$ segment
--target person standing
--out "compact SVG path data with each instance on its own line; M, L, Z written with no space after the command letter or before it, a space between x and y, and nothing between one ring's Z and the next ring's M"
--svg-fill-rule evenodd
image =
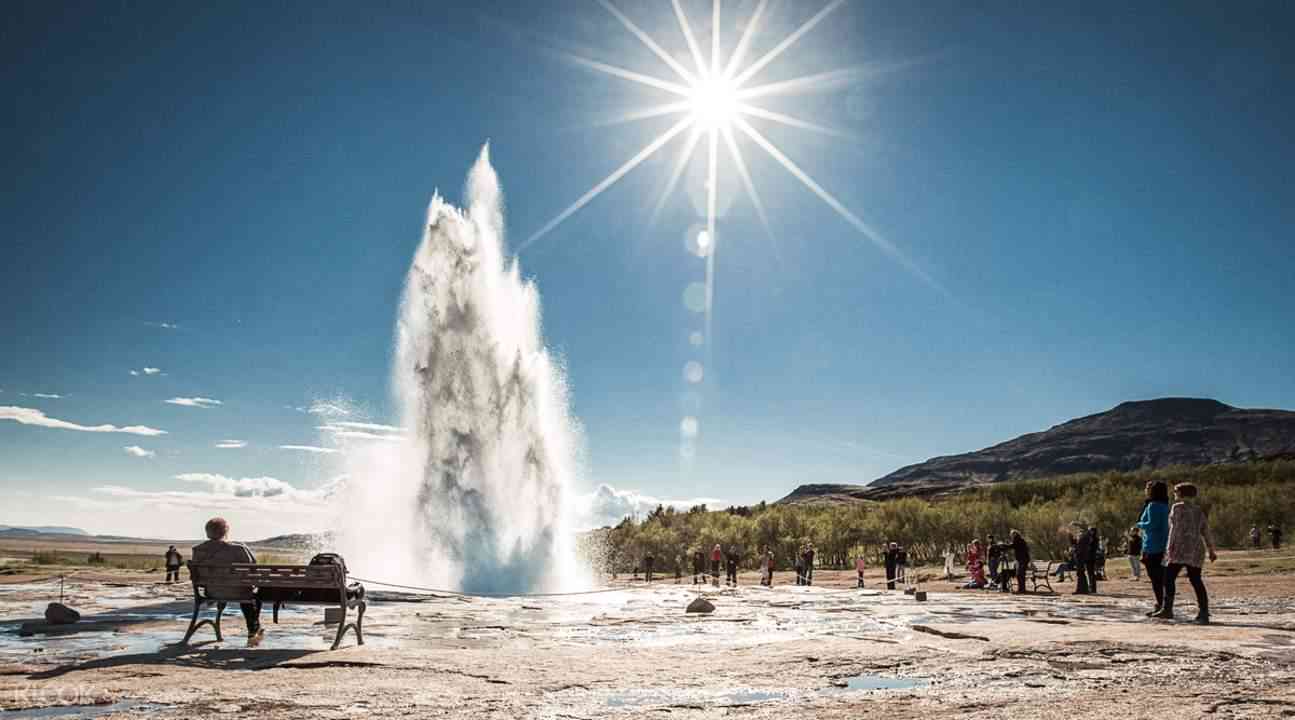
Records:
M984 549L979 539L974 539L968 548L966 558L969 581L964 587L968 589L975 589L984 588L986 584L984 558Z
M766 561L767 563L767 577L766 585L771 588L773 584L773 579L775 567L775 560L773 551L770 548L767 553Z
M1018 594L1024 594L1025 590L1027 570L1031 561L1030 548L1023 536L1016 530L1012 530L1010 535L1011 539L1011 545L1015 562L1015 572Z
M995 536L992 534L987 535L986 550L988 555L989 577L990 584L997 584L1000 582L999 571L999 566L1001 562L1001 548L996 542Z
M856 558L855 564L857 575L857 588L864 589L865 556L861 551Z
M711 568L712 582L714 587L718 587L719 583L720 569L723 556L721 545L716 543L711 552Z
M815 550L812 543L807 546L805 553L805 585L812 585L815 555Z
M1276 550L1280 548L1282 533L1281 528L1275 524L1271 524L1268 528L1270 535L1272 545L1272 549Z
M644 559L645 577L645 582L650 584L653 580L654 566L655 559L652 553L647 552Z
M796 584L800 586L805 584L804 571L804 548L802 547L797 553L795 560Z
M171 545L165 554L166 582L170 583L178 581L179 577L179 570L182 563L182 557L174 545Z
M1145 485L1146 500L1141 517L1137 525L1141 532L1143 540L1142 553L1142 561L1150 581L1155 599L1155 608L1146 615L1153 616L1163 608L1164 600L1164 561L1168 538L1169 512L1167 483L1161 481L1150 481Z
M1075 594L1088 594L1092 592L1088 576L1089 560L1091 556L1091 537L1086 529L1081 527L1078 532L1074 548L1075 568L1077 579Z
M1174 487L1175 503L1169 513L1169 534L1165 556L1166 564L1164 587L1164 603L1161 611L1152 616L1159 619L1172 619L1176 589L1176 579L1184 569L1196 595L1198 613L1193 622L1203 625L1210 623L1207 591L1200 576L1207 551L1211 563L1218 559L1204 510L1195 502L1198 492L1196 486L1190 483L1180 483Z
M703 577L705 573L705 555L699 547L693 554L693 584L696 585L700 583L704 583Z
M1126 555L1131 568L1131 578L1134 580L1140 580L1141 574L1141 567L1140 560L1142 545L1142 540L1140 530L1135 526L1130 529L1126 546Z
M1105 556L1096 527L1089 527L1088 532L1089 547L1086 561L1087 573L1090 586L1089 589L1092 594L1098 594L1098 572L1099 564L1104 566L1104 560Z
M730 547L729 551L726 556L726 585L737 587L737 574L740 557L736 545Z
M1249 533L1253 548L1258 549L1261 547L1262 537L1260 530L1257 526L1253 526Z
M886 548L883 555L884 564L888 590L894 590L898 563L898 545L892 541Z

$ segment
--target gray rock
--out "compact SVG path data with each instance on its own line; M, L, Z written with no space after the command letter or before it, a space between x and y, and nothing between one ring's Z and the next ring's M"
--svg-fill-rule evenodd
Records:
M47 622L53 625L74 624L80 620L80 613L60 603L55 602L48 605L45 611L45 617Z
M696 613L707 614L715 611L715 606L711 602L704 598L699 597L691 602L686 609L686 613Z

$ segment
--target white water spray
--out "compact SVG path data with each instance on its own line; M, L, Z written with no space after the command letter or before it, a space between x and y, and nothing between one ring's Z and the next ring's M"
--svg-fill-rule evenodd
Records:
M434 194L429 207L425 232L408 272L397 323L391 385L405 434L390 441L347 448L347 477L337 543L357 576L481 592L561 591L589 583L577 562L568 518L569 490L576 471L577 431L568 413L565 377L542 345L538 289L521 279L517 261L504 262L502 193L486 145L469 174L465 190L467 209L461 212Z

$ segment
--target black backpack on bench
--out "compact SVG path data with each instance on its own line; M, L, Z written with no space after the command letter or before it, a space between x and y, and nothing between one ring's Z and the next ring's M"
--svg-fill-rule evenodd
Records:
M278 589L272 588L258 593L262 601L285 603L294 601L301 602L324 603L339 601L335 589L310 588L306 589ZM307 564L311 566L340 566L344 575L347 571L344 559L339 553L318 553ZM348 583L346 592L348 597L363 597L364 590L363 586L357 583Z

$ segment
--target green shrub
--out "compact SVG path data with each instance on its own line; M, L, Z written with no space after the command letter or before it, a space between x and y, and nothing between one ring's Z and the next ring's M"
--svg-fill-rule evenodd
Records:
M1005 541L1013 528L1023 532L1038 559L1060 559L1068 547L1067 531L1074 521L1096 526L1109 541L1116 544L1141 513L1145 482L1154 479L1173 484L1190 481L1198 485L1216 542L1222 547L1246 547L1251 526L1282 525L1295 515L1295 461L1276 461L1260 463L1166 468L1161 470L1077 475L1000 483L937 499L903 498L879 502L835 505L761 505L712 511L699 507L685 512L659 507L640 522L628 517L615 527L589 535L581 545L587 555L602 569L628 573L650 552L657 558L657 567L665 572L680 557L690 572L692 553L699 549L707 553L714 544L740 547L748 570L756 568L759 548L772 548L778 570L792 567L797 550L809 541L816 546L818 562L827 567L848 567L855 552L868 552L871 564L879 561L883 543L893 541L905 546L913 563L936 562L947 548L962 550L970 540L992 534Z

